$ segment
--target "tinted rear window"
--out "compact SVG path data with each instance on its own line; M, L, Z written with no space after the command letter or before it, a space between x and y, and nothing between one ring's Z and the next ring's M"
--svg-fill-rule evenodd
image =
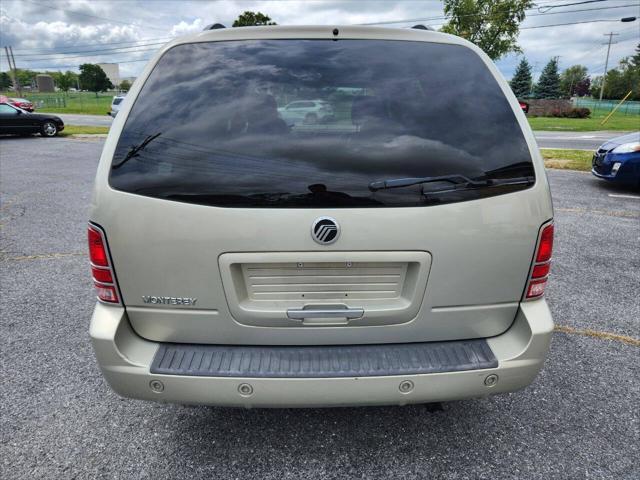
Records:
M372 181L457 175L476 180L534 178L530 153L513 112L493 76L474 52L462 46L420 42L368 40L260 40L200 43L176 46L165 53L149 76L131 110L115 151L110 176L112 188L158 198L216 206L285 208L417 206L469 200L527 188L527 184L493 186L485 188L447 188L451 183L441 182L372 190Z

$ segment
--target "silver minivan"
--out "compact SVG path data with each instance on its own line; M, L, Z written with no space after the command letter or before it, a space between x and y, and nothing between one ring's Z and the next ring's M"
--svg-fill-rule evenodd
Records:
M217 29L174 40L151 60L111 127L97 171L88 231L91 266L98 298L89 330L102 373L115 391L126 397L170 402L253 407L372 405L438 402L515 391L531 383L544 363L554 325L544 297L553 243L552 202L541 156L519 103L494 65L477 47L457 37L425 30L364 27L276 27ZM277 109L308 99L325 101L333 113L329 120L292 128Z

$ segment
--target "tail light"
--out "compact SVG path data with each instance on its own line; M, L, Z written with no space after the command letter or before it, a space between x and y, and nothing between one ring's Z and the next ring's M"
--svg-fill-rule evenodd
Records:
M90 224L88 228L88 241L92 275L98 299L104 302L112 303L116 304L120 304L115 276L108 253L106 239L103 231L97 227Z
M554 226L551 222L542 228L538 240L534 260L534 264L529 278L527 284L525 299L533 299L538 298L544 295L545 289L547 284L553 247Z

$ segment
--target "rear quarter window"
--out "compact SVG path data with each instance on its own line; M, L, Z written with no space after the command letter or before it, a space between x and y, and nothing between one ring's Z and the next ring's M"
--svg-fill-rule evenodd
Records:
M129 114L115 150L109 180L114 189L161 199L227 207L312 208L425 206L476 199L521 190L534 182L534 171L529 150L512 109L490 71L472 50L458 45L382 40L258 40L198 43L175 46L163 55L146 81ZM434 177L458 176L477 181L502 180L491 185L470 187L464 181L420 183L380 189L370 188L388 180Z

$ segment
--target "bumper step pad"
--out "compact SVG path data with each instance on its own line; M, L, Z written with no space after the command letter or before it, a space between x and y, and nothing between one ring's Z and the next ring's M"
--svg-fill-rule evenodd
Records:
M321 346L232 346L177 344L163 343L156 353L150 369L151 374L218 377L271 378L321 378L387 376L438 373L493 368L499 365L485 339L457 341L376 345Z

